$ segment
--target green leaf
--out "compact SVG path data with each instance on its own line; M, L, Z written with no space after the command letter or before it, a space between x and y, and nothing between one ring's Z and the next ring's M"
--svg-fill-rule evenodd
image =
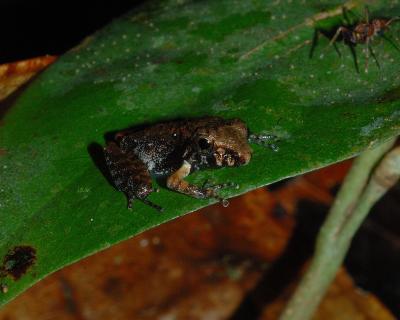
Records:
M237 117L245 121L253 133L274 133L280 137L279 153L255 145L252 159L249 166L197 172L190 177L192 182L200 183L209 178L217 182L232 181L240 184L240 189L227 191L222 195L230 197L284 178L300 174L350 157L399 133L400 129L400 53L387 41L376 38L373 47L381 65L379 70L371 59L368 73L364 72L365 57L362 44L356 48L361 72L355 72L353 55L343 43L337 43L343 57L338 56L326 37L321 36L311 60L309 56L315 25L323 31L336 28L343 23L340 1L291 1L281 4L277 1L257 0L236 1L226 0L193 1L171 0L153 4L130 13L117 20L62 57L46 71L26 90L3 120L0 133L0 255L8 264L3 273L17 265L28 270L17 281L7 276L0 281L9 288L8 293L0 293L0 303L3 304L51 272L142 231L207 205L213 201L197 200L162 188L160 193L150 195L151 200L165 207L165 213L161 214L141 203L135 203L134 211L127 211L125 195L116 191L107 181L91 156L95 152L94 144L104 145L104 133L134 125L176 118L215 115L227 118ZM373 15L400 16L400 6L388 1L379 1L379 5L370 8ZM400 24L393 24L387 34L395 37L400 29ZM361 14L363 6L353 1L348 5ZM34 254L25 252L29 246L35 249ZM26 249L12 250L17 245Z

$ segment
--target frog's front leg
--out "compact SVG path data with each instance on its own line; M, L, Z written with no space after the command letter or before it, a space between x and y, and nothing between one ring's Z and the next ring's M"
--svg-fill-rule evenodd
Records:
M190 174L191 167L190 163L185 160L180 168L167 178L167 187L178 192L197 198L201 199L208 198L215 198L221 200L223 200L217 195L216 190L219 188L202 188L198 186L191 184L183 179Z
M133 153L125 153L118 147L116 143L110 142L104 149L104 153L107 165L109 169L113 182L118 190L124 192L128 199L128 208L131 208L134 199L138 199L147 204L160 211L164 210L159 206L154 204L146 199L149 194L154 191L152 187L152 180L145 164Z
M279 141L278 137L274 135L270 134L250 134L248 138L249 143L252 143L267 147L276 152L277 151L279 150L279 146L277 144Z

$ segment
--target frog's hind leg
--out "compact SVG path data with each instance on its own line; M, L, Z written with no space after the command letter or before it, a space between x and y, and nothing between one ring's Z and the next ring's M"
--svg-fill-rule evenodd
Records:
M142 202L151 207L155 209L160 212L163 212L164 210L165 209L158 205L157 205L150 201L146 198L140 199Z
M116 143L111 142L104 148L104 152L106 163L108 167L114 184L117 189L125 193L128 199L128 208L132 208L133 200L138 199L161 212L162 208L146 199L149 194L154 191L152 187L152 180L145 164L134 154L123 153Z

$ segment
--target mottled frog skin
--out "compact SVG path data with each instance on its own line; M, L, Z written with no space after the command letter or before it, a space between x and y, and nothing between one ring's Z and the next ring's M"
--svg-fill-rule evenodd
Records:
M225 120L219 117L206 117L200 119L172 121L153 125L141 130L128 130L117 133L113 142L109 142L104 149L105 159L113 181L117 189L125 193L128 199L128 207L131 208L134 199L138 199L159 210L163 209L146 199L154 191L151 177L166 177L166 186L170 189L197 198L215 198L219 199L217 191L222 185L210 187L202 187L188 183L184 178L194 171L203 168L247 165L251 159L252 151L248 143L249 134L246 124L238 119Z

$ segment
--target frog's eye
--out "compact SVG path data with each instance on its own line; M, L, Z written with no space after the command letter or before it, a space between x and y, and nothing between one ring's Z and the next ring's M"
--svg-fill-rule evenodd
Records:
M205 150L210 148L210 143L207 139L203 138L201 138L198 140L198 144L200 148L200 149Z

